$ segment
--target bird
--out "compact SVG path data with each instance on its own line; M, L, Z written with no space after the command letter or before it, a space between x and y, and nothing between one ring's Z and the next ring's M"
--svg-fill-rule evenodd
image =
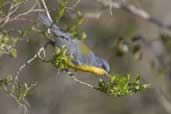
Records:
M70 33L63 30L54 23L52 19L51 19L45 14L41 14L39 15L41 23L49 29L51 34L52 34L53 38L53 43L59 47L64 47L66 48L68 52L67 56L71 56L74 58L67 62L69 66L73 69L85 72L88 72L97 75L102 75L104 76L109 74L110 68L109 64L105 59L95 55L95 53L81 40L75 39L77 38L72 38Z

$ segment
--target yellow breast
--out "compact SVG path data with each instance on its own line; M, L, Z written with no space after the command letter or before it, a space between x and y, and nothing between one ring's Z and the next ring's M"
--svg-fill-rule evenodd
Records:
M88 72L98 75L107 75L108 74L104 69L92 66L84 65L78 65L76 66L72 66L72 68L76 69L81 71Z
M66 61L66 65L67 64L72 68L80 71L93 73L94 74L103 76L108 75L108 74L104 69L93 66L87 65L76 65L71 62L71 59L67 59Z

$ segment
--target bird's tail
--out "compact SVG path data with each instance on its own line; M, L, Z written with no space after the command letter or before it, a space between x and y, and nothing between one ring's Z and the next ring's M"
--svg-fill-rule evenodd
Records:
M39 17L39 19L41 22L42 23L48 28L49 28L54 24L52 20L46 15L44 14L40 14Z
M39 15L41 23L43 24L48 28L49 28L52 33L56 35L54 36L60 36L60 38L67 40L68 40L72 39L70 38L70 34L69 34L62 30L56 25L54 23L52 20L53 19L51 19L46 15L44 14L40 14L40 17Z

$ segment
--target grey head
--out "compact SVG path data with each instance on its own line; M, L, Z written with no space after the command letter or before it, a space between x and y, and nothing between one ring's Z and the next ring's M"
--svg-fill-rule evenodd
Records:
M96 63L97 65L96 66L103 69L104 69L108 74L110 70L110 66L108 62L104 59L100 57L97 57L96 55Z

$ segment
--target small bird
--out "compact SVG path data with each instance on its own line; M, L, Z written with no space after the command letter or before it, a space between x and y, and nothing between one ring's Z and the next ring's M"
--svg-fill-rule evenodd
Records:
M58 46L59 47L65 47L68 51L68 56L71 56L75 59L73 59L69 62L68 63L73 69L82 71L92 73L98 75L108 75L110 68L110 67L107 61L104 59L95 55L91 49L82 41L77 39L73 39L71 36L71 34L62 30L56 25L54 23L48 16L44 14L40 14L40 19L41 23L45 25L50 31L53 35L54 44Z

